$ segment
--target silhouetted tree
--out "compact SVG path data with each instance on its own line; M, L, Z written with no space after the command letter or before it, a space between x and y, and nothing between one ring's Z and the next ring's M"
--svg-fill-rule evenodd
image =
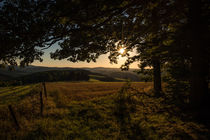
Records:
M207 78L208 80L209 65L209 61L210 59L209 54L210 42L209 44L210 35L209 31L210 27L209 20L210 10L209 8L210 2L208 1L199 0L195 1L191 0L193 1L189 1L189 19L188 17L189 23L188 22L189 30L190 34L191 32L190 39L190 49L192 58L191 61L191 70L192 74L191 85L191 96L190 101L192 105L197 107L201 105L205 101L208 96L209 99L208 87L208 83Z
M173 64L182 65L176 61L184 61L191 71L189 78L186 78L186 81L191 81L191 86L190 103L199 107L208 95L209 61L209 15L209 0L203 0L192 1L182 0L156 0L158 1L120 0L116 1L108 0L78 1L80 0L70 1L63 0L59 1L24 1L20 0L16 1L11 1L7 0L4 4L0 11L1 26L1 35L0 46L5 48L0 54L0 59L3 63L16 64L17 60L20 60L22 65L28 64L37 59L41 61L41 57L44 49L51 47L54 43L58 42L61 48L51 53L51 58L56 59L66 59L72 62L83 61L94 61L102 54L110 53L109 58L111 62L116 63L119 55L129 57L122 69L128 69L130 64L136 61L140 62L140 67L143 69L149 67L153 68L154 89L157 96L161 96L161 66L170 66L166 64ZM135 56L130 56L129 52L135 50L138 52ZM174 72L174 70L170 73L175 80L179 80ZM121 47L125 48L125 54L118 53Z
M0 54L0 59L1 63L6 64L16 65L18 61L22 65L26 65L36 60L42 61L40 56L43 54L42 49L54 43L56 40L51 32L52 32L55 25L56 20L51 15L49 10L53 2L54 1L41 1L19 0L15 1L5 0L1 6L0 11L0 22L1 20L0 29L0 45L1 49Z

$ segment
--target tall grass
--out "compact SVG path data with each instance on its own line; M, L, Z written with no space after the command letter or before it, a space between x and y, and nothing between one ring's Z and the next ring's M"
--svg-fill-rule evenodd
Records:
M128 140L126 139L139 140L143 139L146 140L181 140L179 139L193 140L202 139L204 140L209 138L209 129L202 125L192 121L183 120L178 116L173 115L170 111L176 110L175 106L164 103L162 98L154 98L150 96L145 92L150 90L151 84L149 83L100 83L82 82L78 83L60 82L55 83L47 83L48 99L44 98L44 108L43 117L40 116L40 106L39 95L40 87L35 86L32 91L27 91L17 102L15 101L12 105L18 121L22 129L17 132L15 128L7 107L9 101L0 106L0 139L25 139L36 140L47 139L51 140L54 139L58 140L66 139L97 140L112 140L119 139ZM182 115L188 116L180 113L180 117ZM17 98L19 97L17 93Z

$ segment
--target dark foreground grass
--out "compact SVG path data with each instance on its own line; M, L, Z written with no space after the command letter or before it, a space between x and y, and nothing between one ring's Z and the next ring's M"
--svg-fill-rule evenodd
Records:
M190 117L185 114L181 113L175 106L164 103L164 99L160 98L154 98L139 90L135 90L133 86L125 85L122 89L116 88L117 84L112 86L114 89L112 93L106 88L110 85L106 83L95 83L96 88L88 83L76 83L72 85L79 85L80 92L76 93L76 86L72 87L74 93L68 93L67 89L71 87L67 87L68 83L47 83L48 93L48 99L44 98L44 116L40 117L40 112L39 93L40 89L38 86L28 93L21 101L15 102L12 104L18 121L22 129L17 130L7 108L8 103L0 106L0 139L21 139L40 140L45 139L54 140L52 139L60 140L64 139L83 140L116 140L114 139L148 140L208 140L210 131L203 125L197 123L190 119L182 119L183 116ZM57 91L55 87L51 88L52 85L57 85ZM144 85L147 89L150 85ZM82 91L85 95L79 95ZM86 87L83 91L81 87ZM101 94L97 96L97 95L101 90ZM121 82L119 87L123 85Z

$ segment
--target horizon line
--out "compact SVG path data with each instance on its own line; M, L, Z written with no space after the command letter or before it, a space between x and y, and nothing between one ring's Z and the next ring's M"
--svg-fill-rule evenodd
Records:
M62 66L49 66L35 65L27 65L29 66L33 66L37 67L35 66L39 67L43 67L56 68L104 68L117 69L122 69L119 67L105 67L101 66L97 67L78 67L74 66L70 67L71 66L67 67L69 66L60 67ZM132 68L128 68L131 69L140 69L138 68L130 67ZM26 67L27 67L27 66L26 65Z

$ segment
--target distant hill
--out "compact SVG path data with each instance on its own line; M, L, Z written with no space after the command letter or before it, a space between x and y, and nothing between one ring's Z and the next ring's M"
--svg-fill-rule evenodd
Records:
M96 73L102 74L107 76L116 78L121 79L128 79L132 81L142 81L140 76L137 73L133 72L137 69L131 69L128 71L121 71L121 69L117 68L108 68L99 67L95 68L83 68L90 71Z
M30 74L23 76L17 78L18 81L22 81L23 84L33 83L44 82L64 81L88 81L89 79L89 74L90 72L86 70L52 70L50 71L38 72Z
M34 66L20 67L14 66L14 69L16 69L11 71L9 70L7 69L9 68L0 68L0 74L9 75L7 76L14 77L18 77L26 75L33 73L46 71L55 70L69 70L73 68L64 68L48 67Z
M71 81L74 80L69 77L68 76L70 76L75 77L73 76L76 72L83 72L87 75L89 76L90 81L124 81L128 79L132 81L142 81L140 76L134 72L132 72L136 69L131 69L128 71L121 71L120 69L116 68L105 68L101 67L93 68L77 68L65 67L61 68L57 67L50 67L32 66L22 68L20 67L13 67L16 69L12 71L10 71L6 68L0 68L0 77L1 81L14 80L19 80L24 81L33 82L33 80L40 83L40 79L47 81L55 81L62 80L64 77L60 79L57 77L61 77L64 75L60 75L60 73L64 73L68 74L66 75L69 79L67 80Z

